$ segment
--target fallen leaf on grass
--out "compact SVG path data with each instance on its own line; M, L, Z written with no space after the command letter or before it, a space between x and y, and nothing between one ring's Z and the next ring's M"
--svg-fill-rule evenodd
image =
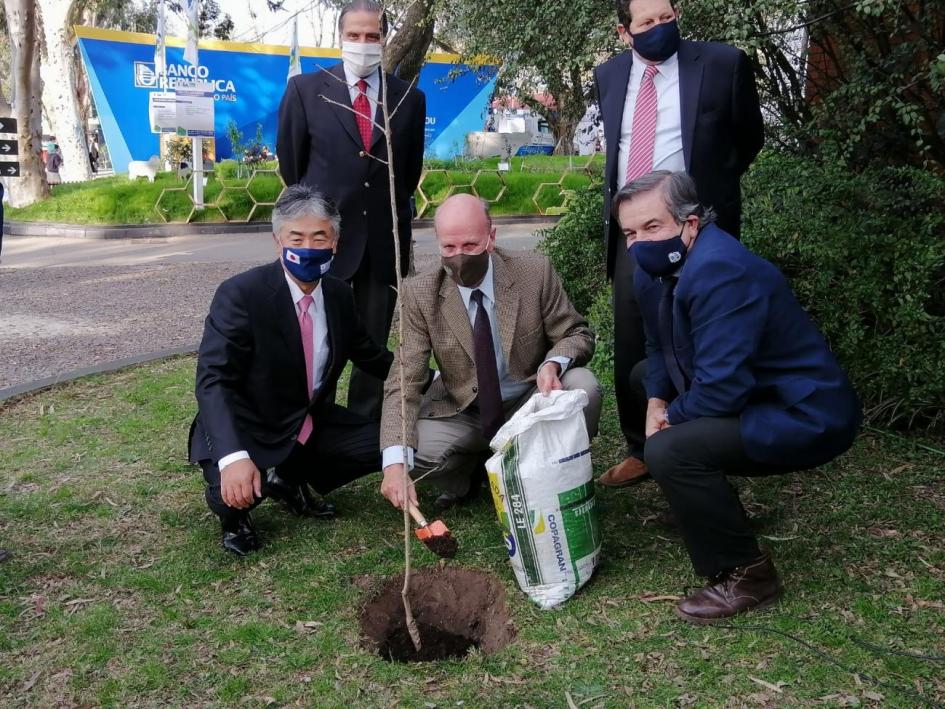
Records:
M787 686L788 682L780 681L774 684L750 675L747 677L752 681L766 688L779 693L783 693L783 687Z
M32 676L23 686L22 691L26 692L32 689L32 688L36 683L41 674L41 671L36 671Z
M863 693L864 697L871 700L880 702L885 700L885 696L880 693L872 691L868 691Z
M565 696L569 709L578 709L569 692L565 691Z
M317 632L315 631L324 624L322 622L314 621L300 621L302 620L296 622L295 629L302 634Z
M677 601L681 599L681 596L669 594L648 594L644 593L631 597L631 600L637 600L645 603L669 601Z

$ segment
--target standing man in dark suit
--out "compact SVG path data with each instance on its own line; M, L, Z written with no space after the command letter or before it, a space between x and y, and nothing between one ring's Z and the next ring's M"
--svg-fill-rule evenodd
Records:
M720 621L744 611L771 605L781 596L781 582L769 555L759 548L736 493L726 475L766 476L811 468L827 463L851 447L861 420L861 407L854 390L814 323L799 305L781 272L713 223L713 210L700 205L694 181L683 172L657 171L636 179L618 192L612 205L627 245L638 265L634 286L645 320L647 357L630 376L647 396L644 455L650 472L669 501L696 572L709 578L708 584L677 604L677 614L687 621L702 624Z
M607 274L613 279L615 328L614 355L615 386L621 427L628 444L629 457L603 474L599 481L606 486L621 487L648 479L642 453L645 402L636 397L629 384L629 372L645 357L642 321L632 286L635 266L625 251L619 227L609 216L612 197L624 183L656 169L688 172L696 182L701 203L714 207L721 228L738 237L740 217L740 179L763 145L763 124L752 68L744 52L724 44L680 40L677 22L679 15L673 0L617 0L618 34L628 50L596 67L595 80L606 140L604 234L607 247Z
M302 183L313 187L337 204L345 228L331 273L353 285L356 308L366 329L380 347L386 346L396 299L392 286L396 279L387 150L382 130L383 116L380 105L382 41L387 32L387 20L374 0L353 0L340 11L339 30L342 41L342 63L330 69L294 76L288 83L279 111L277 150L281 174L287 185ZM387 75L388 99L391 122L396 199L401 253L401 273L406 275L411 237L411 198L418 185L422 169L426 111L424 94L391 75ZM358 367L352 373L347 404L351 410L379 420L384 383Z
M269 495L282 501L296 514L314 517L332 517L334 506L310 498L309 485L322 495L359 477L380 470L379 424L333 403L329 398L348 359L382 381L388 372L393 355L377 345L360 324L349 285L327 273L338 247L339 217L331 204L306 185L289 187L274 205L273 235L279 260L234 276L220 285L212 302L198 354L196 392L199 409L190 431L189 459L203 467L208 505L222 522L224 548L242 556L260 547L248 512Z

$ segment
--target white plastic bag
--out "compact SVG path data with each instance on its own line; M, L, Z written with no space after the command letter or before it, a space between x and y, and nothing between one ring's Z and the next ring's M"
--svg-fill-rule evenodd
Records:
M587 394L582 390L559 391L544 396L538 393L531 397L496 434L490 445L496 453L485 463L492 493L515 575L522 590L543 609L550 609L564 602L589 580L598 563L601 543L587 430L582 410L588 403Z

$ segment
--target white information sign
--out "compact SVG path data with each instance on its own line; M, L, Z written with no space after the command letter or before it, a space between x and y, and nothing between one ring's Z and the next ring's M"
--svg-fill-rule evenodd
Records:
M149 104L149 121L153 133L174 133L181 136L214 138L214 102L213 93L198 89L179 89L173 92L151 92Z

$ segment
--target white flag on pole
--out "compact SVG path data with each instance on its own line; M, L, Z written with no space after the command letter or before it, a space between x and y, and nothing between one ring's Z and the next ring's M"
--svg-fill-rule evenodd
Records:
M199 0L184 0L185 17L187 34L185 50L183 55L184 61L196 66L198 62L199 15Z
M165 10L165 4L164 0L160 0L158 8L157 25L154 60L155 69L155 73L158 78L159 86L163 87L163 78L166 73Z
M297 15L293 18L292 35L289 56L289 64L287 82L291 77L302 73L299 52L297 25L298 19Z

